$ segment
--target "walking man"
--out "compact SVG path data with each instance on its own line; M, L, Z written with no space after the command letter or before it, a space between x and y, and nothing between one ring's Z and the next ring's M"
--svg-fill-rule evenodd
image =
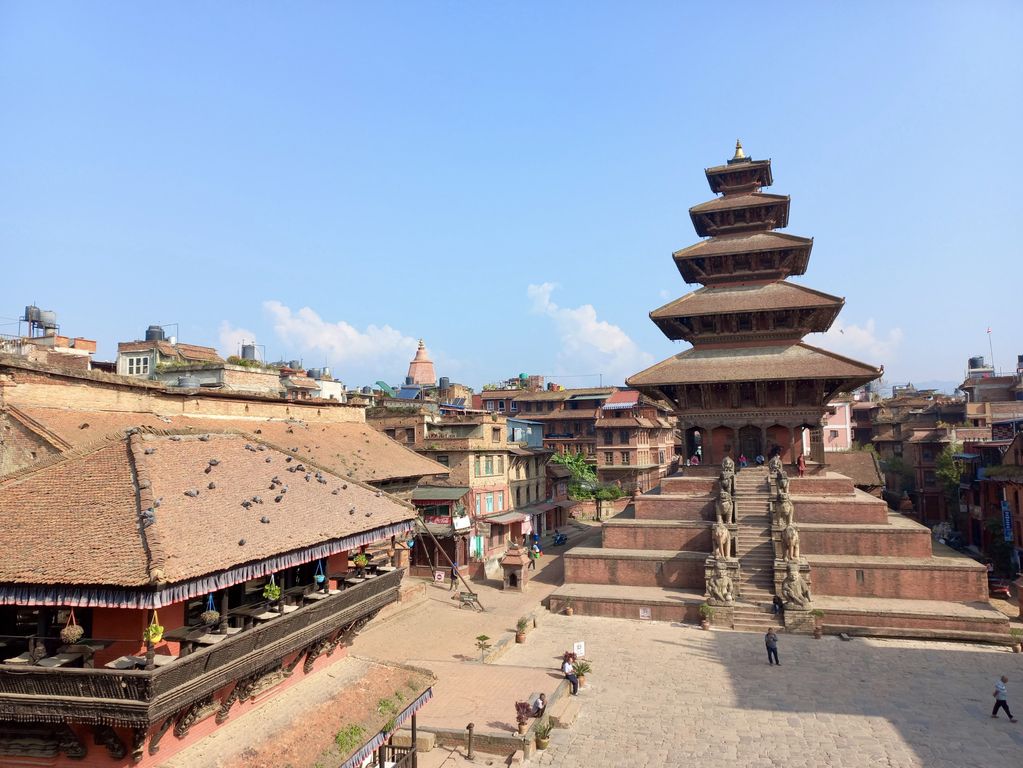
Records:
M451 567L450 572L450 582L449 591L453 591L457 588L458 576L459 576L458 567L458 562L454 561Z
M531 570L536 570L536 563L538 556L538 552L535 544L533 547L529 549L527 553L529 558L528 569Z
M995 701L991 716L993 718L997 718L999 709L1004 709L1011 723L1016 723L1017 721L1012 715L1007 704L1007 691L1006 684L1008 680L1007 676L1003 675L998 682L996 682L995 690L993 694Z
M780 666L780 662L778 658L777 646L778 638L773 628L769 628L765 636L765 643L768 655L769 665L775 664Z

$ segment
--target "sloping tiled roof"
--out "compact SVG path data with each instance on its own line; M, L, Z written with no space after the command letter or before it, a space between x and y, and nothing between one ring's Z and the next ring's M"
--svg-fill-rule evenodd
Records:
M214 434L208 436L135 434L41 467L9 476L0 486L0 536L8 550L0 561L0 582L32 584L79 584L135 587L158 582L176 583L368 530L413 519L416 513L408 506L371 488L324 472L316 479L317 468L303 465L306 471L287 471L303 463L291 454L252 442L244 435ZM140 513L154 505L155 522L144 529L145 542L140 534ZM275 475L288 487L285 493L269 488ZM241 505L257 496L263 502Z
M772 231L713 237L677 251L672 255L676 259L704 258L713 256L777 250L806 247L807 251L812 247L813 239Z
M109 434L140 426L168 429L192 429L198 432L232 429L256 435L288 450L296 449L296 455L313 461L344 477L352 477L363 482L377 482L390 479L447 474L448 468L411 450L364 423L308 423L301 421L258 419L229 419L180 416L159 416L149 413L97 411L74 411L57 408L19 407L26 414L73 446L79 447L92 444Z
M661 318L712 315L740 312L825 307L841 308L845 299L784 281L760 285L744 285L720 287L703 287L651 312L650 317L654 319Z
M156 349L165 357L179 357L189 360L216 362L224 362L214 348L196 345L181 343L172 344L168 341L134 341L132 342L122 342L118 344L118 353L144 352Z
M872 451L851 451L847 452L825 452L825 459L828 469L850 478L855 485L868 487L884 485L884 480L879 468L876 456Z
M790 201L790 196L755 192L745 194L738 194L719 197L694 206L690 208L690 213L700 213L737 208L743 208L778 203L786 203Z
M598 387L596 388L578 388L550 391L525 391L514 397L515 400L524 401L555 400L553 401L566 400L574 396L583 395L609 395L616 391L614 387Z
M864 383L880 376L880 370L863 363L802 343L792 345L739 348L705 349L693 348L660 362L628 379L628 386L649 386L666 384L769 380L785 380L805 378L826 378L849 379L853 383Z

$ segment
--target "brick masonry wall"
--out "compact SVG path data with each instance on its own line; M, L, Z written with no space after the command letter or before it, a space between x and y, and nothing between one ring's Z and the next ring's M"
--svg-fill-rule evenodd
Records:
M58 452L40 437L0 410L0 475L16 470Z
M573 597L572 602L573 611L579 615L598 616L613 618L640 619L639 608L649 608L651 620L698 623L700 619L698 609L699 602L670 604L658 603L644 604L638 601L628 601L605 598L587 598ZM566 603L564 599L553 595L550 599L550 611L557 614L564 610Z
M333 404L302 403L268 400L246 400L214 395L207 397L170 394L152 387L139 387L84 380L63 379L19 370L14 375L14 384L6 388L5 398L13 405L62 408L74 410L102 410L153 413L171 415L179 414L232 417L295 418L314 423L340 422L345 423L365 423L365 410L361 407Z
M666 477L662 479L660 485L661 493L670 494L707 494L716 493L717 487L717 481L716 476L683 476L681 477Z
M826 625L844 625L870 627L888 627L904 629L933 629L976 632L1006 633L1007 621L998 619L982 620L962 617L958 618L945 615L893 614L894 613L837 611L828 609L821 622Z
M802 522L809 523L886 524L890 510L884 502L864 494L862 496L827 499L814 497L792 497L797 525Z
M815 562L810 556L813 591L820 595L954 601L987 601L986 573L980 566L977 570L958 568L900 566L882 567L866 564L823 564ZM857 582L857 571L863 571L863 583Z
M651 495L635 497L634 506L636 519L653 520L711 520L715 518L714 507L714 497L708 496L674 496Z
M626 586L655 586L675 588L704 588L705 582L704 564L706 556L702 553L687 557L674 557L669 560L619 558L608 556L598 558L588 557L573 557L570 551L565 556L565 582L571 583L612 584Z
M711 548L710 521L700 525L681 527L672 525L656 526L605 525L602 530L602 543L605 548L625 549L683 550L690 551L709 552Z
M890 527L886 529L872 528L854 528L838 527L823 529L812 529L800 526L801 549L804 554L839 555L855 555L922 558L931 557L932 551L929 531L925 528L913 529Z

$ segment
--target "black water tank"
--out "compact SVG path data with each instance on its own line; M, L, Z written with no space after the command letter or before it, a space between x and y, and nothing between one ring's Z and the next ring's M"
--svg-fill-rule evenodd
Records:
M978 356L969 358L968 365L969 369L976 369L985 367L985 361L983 356Z
M165 333L163 327L156 325L150 325L145 332L145 341L165 341Z

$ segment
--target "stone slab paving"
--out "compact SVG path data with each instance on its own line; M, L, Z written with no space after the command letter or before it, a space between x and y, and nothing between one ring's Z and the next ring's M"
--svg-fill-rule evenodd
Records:
M555 668L562 651L581 639L594 669L581 693L582 713L572 728L556 731L549 749L534 756L532 765L605 767L620 766L762 766L860 768L865 766L962 768L1019 765L1023 762L1023 725L989 719L994 682L1001 673L1009 675L1010 704L1023 721L1023 655L977 645L891 640L823 638L781 635L781 667L768 666L760 634L709 630L679 625L578 616L550 616L524 645L512 647L497 664Z

